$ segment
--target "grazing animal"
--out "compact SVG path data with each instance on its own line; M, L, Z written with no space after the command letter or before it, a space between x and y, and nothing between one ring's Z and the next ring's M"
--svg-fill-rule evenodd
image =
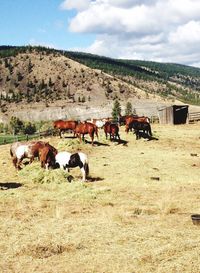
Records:
M144 116L140 117L136 116L127 116L125 119L125 131L128 133L130 129L131 129L129 125L133 122L135 121L138 122L145 123L149 123L150 125L150 120L149 118Z
M147 122L133 121L129 124L129 129L134 129L134 131L136 135L136 140L140 138L140 133L138 132L142 131L147 134L147 135L151 137L152 135L152 133L150 123Z
M52 146L47 143L46 143L44 147L42 147L39 151L39 158L41 163L41 167L46 169L50 169L48 168L50 167L54 168L55 166L55 157L57 153L57 150L56 153L54 149L52 149Z
M85 134L89 134L92 141L92 145L94 145L94 135L95 133L98 139L98 129L96 125L92 123L88 122L83 122L85 123L80 123L76 126L75 131L77 137L78 137L81 143L81 135L83 140L84 140L84 138Z
M57 150L52 146L48 143L41 141L34 141L30 142L16 142L11 145L10 150L10 154L12 158L13 163L16 169L21 169L20 163L21 164L23 159L26 158L30 159L29 163L32 163L34 159L35 158L39 158L39 156L40 150L46 146L47 146L51 149L55 156L57 154Z
M89 165L87 155L81 152L76 153L72 154L68 152L63 151L58 153L55 158L56 160L56 167L59 167L65 170L66 169L72 168L79 167L82 173L82 181L86 181L87 178L89 174Z
M117 124L109 122L110 121L107 121L104 126L104 131L106 136L106 140L107 138L108 133L110 136L110 140L118 138L120 141L119 130L119 126Z
M59 131L59 135L61 139L61 135L63 131L64 132L68 130L72 130L74 132L74 136L75 138L75 133L74 131L78 123L78 121L70 120L65 120L67 121L61 120L57 120L53 122L53 125L54 129L58 129Z

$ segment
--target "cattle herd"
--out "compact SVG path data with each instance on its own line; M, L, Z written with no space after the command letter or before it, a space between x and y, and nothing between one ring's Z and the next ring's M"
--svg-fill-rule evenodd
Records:
M74 153L72 154L66 151L59 151L54 147L47 142L41 141L33 141L29 142L16 142L11 145L10 150L10 154L12 158L13 163L16 169L21 170L21 164L24 158L28 158L30 164L36 158L40 159L41 167L47 169L51 168L53 169L57 168L61 168L69 171L70 168L79 167L81 171L82 175L82 179L84 182L88 178L89 172L89 166L88 159L87 155L81 152ZM149 137L153 136L152 135L150 121L148 117L141 117L130 115L128 116L121 116L118 118L118 122L114 122L110 119L103 119L81 122L70 120L58 120L53 122L53 126L55 130L58 130L60 138L62 137L62 133L69 130L73 132L74 136L79 138L80 142L83 140L86 134L90 134L89 135L91 139L91 144L94 145L94 136L98 137L98 128L103 128L107 140L108 134L111 140L116 140L121 141L119 133L119 126L125 125L125 131L128 133L131 129L136 135L136 139L139 139L141 131Z

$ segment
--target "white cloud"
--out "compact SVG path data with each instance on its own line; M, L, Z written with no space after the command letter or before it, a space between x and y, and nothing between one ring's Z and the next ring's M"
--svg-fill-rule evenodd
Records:
M169 39L170 43L179 44L191 44L200 43L200 21L191 21L187 23L187 24L179 26L177 28L175 31L169 34Z
M90 0L65 0L65 1L61 3L60 8L64 10L67 9L65 10L75 9L79 11L83 10L89 7L90 3Z
M72 32L87 33L92 33L96 34L96 40L87 48L81 49L84 51L89 51L92 53L104 55L112 57L121 57L133 59L137 57L141 59L152 60L157 60L169 62L178 62L188 64L199 63L200 57L198 45L200 41L200 0L137 0L95 0L91 1L87 0L83 1L67 0L62 3L67 8L73 8L77 9L77 13L72 19L69 24L69 28Z

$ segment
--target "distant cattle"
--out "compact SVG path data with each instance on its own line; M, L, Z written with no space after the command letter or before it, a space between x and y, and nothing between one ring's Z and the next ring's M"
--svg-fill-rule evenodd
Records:
M65 170L66 168L69 172L70 167L71 168L79 167L82 173L82 181L86 181L87 178L89 174L89 166L88 159L87 155L81 152L76 153L72 154L68 152L64 151L58 153L55 158L56 160L56 167L59 167Z
M113 140L118 138L120 140L119 132L119 128L117 124L109 122L110 121L107 121L104 126L104 131L106 136L106 140L107 138L108 133L110 136L110 140Z
M64 132L68 130L70 130L74 132L74 136L75 136L75 132L74 131L77 125L78 125L78 121L70 120L57 120L53 122L53 125L54 129L58 129L59 131L59 135L61 139L61 135L63 131Z
M18 169L21 169L21 164L24 158L26 158L30 159L29 163L32 163L34 159L35 158L39 158L41 150L42 149L45 147L47 147L51 150L55 157L56 153L57 155L57 150L52 146L48 143L41 141L33 141L31 142L16 142L12 144L10 148L10 152L14 166ZM48 153L46 159L44 163L42 163L42 167L43 166L49 161Z
M151 127L150 123L147 122L133 121L129 124L129 129L134 129L134 131L136 135L136 139L139 139L140 137L140 131L144 131L142 132L148 135L146 136L152 137L152 134Z
M75 131L76 136L78 137L81 142L82 138L84 141L85 134L89 134L91 138L92 142L92 145L94 145L94 135L95 133L98 139L98 129L96 125L92 123L88 122L83 122L85 123L80 123L76 126Z

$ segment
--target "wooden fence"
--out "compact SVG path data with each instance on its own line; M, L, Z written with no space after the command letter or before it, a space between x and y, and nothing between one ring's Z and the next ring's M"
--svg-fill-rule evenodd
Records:
M194 113L189 113L189 123L193 123L197 121L200 121L200 112L192 112Z
M28 141L34 139L41 139L39 138L55 135L55 130L53 129L48 129L48 130L40 132L34 133L36 134L28 135L12 135L0 136L0 145L7 144L19 141Z

